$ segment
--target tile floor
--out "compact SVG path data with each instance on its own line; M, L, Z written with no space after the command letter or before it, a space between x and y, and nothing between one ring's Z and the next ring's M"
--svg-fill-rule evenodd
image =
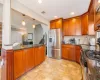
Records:
M50 58L46 58L46 60L40 65L27 73L20 78L16 80L82 80L81 66L78 64L77 63L65 60L58 60Z

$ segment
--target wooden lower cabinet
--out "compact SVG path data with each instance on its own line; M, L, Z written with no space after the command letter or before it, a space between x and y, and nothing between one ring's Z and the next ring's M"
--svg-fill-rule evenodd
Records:
M35 66L36 66L42 63L45 59L45 54L46 56L45 52L45 48L46 47L42 46L38 48L36 48L38 47L34 48L35 54Z
M73 61L80 63L80 56L81 52L80 54L81 47L73 45L62 45L62 58L65 59Z
M35 66L39 65L40 63L40 59L39 58L40 54L39 56L39 51L38 47L36 47L34 48L35 56Z
M26 61L25 60L26 64L26 71L27 71L33 68L34 66L35 68L35 59L33 58L35 58L34 54L35 56L34 52L34 48L30 48L25 50L24 50Z
M68 57L69 52L69 48L65 47L63 47L62 50L62 58L65 59L69 59L69 55Z
M14 51L14 78L15 80L25 73L26 72L27 72L33 68L40 64L45 60L45 55L46 57L45 52L45 46L39 46L41 47L27 48L29 49L18 50Z
M75 51L76 53L76 62L80 63L81 51L81 47L79 47L77 46L75 50L77 51Z
M25 64L26 66L25 62L24 51L22 50L17 50L19 51L14 51L14 78L15 80L23 74L24 74L25 70Z

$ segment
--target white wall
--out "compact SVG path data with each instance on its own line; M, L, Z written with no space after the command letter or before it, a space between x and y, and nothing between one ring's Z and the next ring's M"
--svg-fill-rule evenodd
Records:
M40 23L39 26L38 24L34 30L34 37L35 35L34 40L34 44L39 44L40 41L43 37L43 29L41 25Z
M3 14L3 6L4 5L0 4L0 22L2 22Z
M67 43L70 39L75 38L75 39L77 42L80 38L80 44L88 44L91 38L95 38L95 36L90 36L86 35L88 36L64 36L64 42Z
M16 31L11 31L12 36L11 37L11 42L12 44L16 42L21 43L22 43L22 36L20 32Z

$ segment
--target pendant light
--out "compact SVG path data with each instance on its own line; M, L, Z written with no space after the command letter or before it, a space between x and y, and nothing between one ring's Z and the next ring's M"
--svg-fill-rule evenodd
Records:
M32 27L35 28L35 24L34 25L33 23ZM35 22L35 18L34 20L33 18L34 24Z
M23 27L24 26L26 25L26 24L24 20L22 22ZM25 16L23 13L23 18Z

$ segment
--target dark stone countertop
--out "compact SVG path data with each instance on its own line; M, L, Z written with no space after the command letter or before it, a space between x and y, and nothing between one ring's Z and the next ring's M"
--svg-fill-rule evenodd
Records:
M43 46L45 44L34 44L30 45L25 45L19 46L21 45L13 47L13 50L19 50L26 49L30 48Z

